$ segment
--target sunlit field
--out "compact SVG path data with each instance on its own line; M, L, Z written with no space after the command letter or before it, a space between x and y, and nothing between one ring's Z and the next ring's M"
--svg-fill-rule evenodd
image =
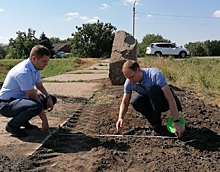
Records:
M202 92L208 97L216 97L216 101L220 102L220 58L193 58L181 59L165 58L147 57L141 59L141 63L146 66L159 68L165 76L168 82L178 87L189 87Z

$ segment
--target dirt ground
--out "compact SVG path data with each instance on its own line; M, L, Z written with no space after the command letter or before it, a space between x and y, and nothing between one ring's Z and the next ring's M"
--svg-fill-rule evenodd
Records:
M17 157L13 157L13 150L10 149L10 145L6 149L1 148L0 157L0 171L37 171L42 172L46 171L51 172L55 171L60 172L68 171L73 172L126 172L179 171L211 171L215 172L220 171L220 108L214 104L204 102L201 97L202 93L197 93L188 88L174 88L175 93L179 96L182 103L183 109L181 116L186 120L186 131L184 135L181 139L171 138L161 138L151 137L151 130L146 119L144 119L130 107L126 117L124 127L122 133L117 133L115 127L119 106L123 92L123 86L112 86L108 79L101 79L102 87L98 90L90 101L81 98L65 97L57 97L63 101L59 101L60 114L70 116L69 120L64 125L60 127L58 132L51 137L32 155L27 158ZM163 136L174 136L166 130L165 124L169 117L169 111L163 115L164 132ZM117 134L129 135L122 137L110 136Z

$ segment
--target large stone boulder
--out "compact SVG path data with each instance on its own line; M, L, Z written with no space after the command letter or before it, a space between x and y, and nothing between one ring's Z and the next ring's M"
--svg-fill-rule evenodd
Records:
M124 76L121 69L122 69L123 63L127 60L133 60L137 61L136 48L137 50L137 41L134 37L122 30L121 31L117 31L115 34L112 50L111 54L109 70L109 77L111 81L112 85L123 85L125 81L126 78Z

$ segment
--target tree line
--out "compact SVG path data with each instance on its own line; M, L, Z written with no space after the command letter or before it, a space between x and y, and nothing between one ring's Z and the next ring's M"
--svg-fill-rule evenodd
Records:
M51 52L51 57L53 58L55 53L53 49L53 43L65 43L69 45L71 49L72 56L84 58L88 57L95 58L100 58L102 57L109 58L111 54L112 46L114 39L115 32L117 31L117 28L109 23L105 23L98 21L95 23L82 24L80 27L76 26L77 31L71 34L72 37L64 40L54 37L48 38L44 32L40 35L39 39L35 37L36 31L30 28L29 27L27 33L19 31L15 33L18 35L15 39L11 38L8 45L0 44L0 59L24 59L29 57L30 49L35 45L40 44L46 46ZM220 56L220 40L208 40L203 42L191 42L184 45L190 52L191 56ZM161 35L150 34L146 34L138 45L137 54L138 57L143 57L145 56L147 46L151 43L156 42L171 42L171 40L165 38Z

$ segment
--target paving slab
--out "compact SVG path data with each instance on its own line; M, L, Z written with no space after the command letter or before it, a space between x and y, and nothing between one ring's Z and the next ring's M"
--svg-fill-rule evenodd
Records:
M98 84L100 83L96 83L76 82L72 82L50 83L46 82L48 83L44 83L44 85L49 93L51 94L63 96L76 97L80 97L88 99L91 98L95 91L97 91L100 85ZM58 79L64 81L66 81L67 78L64 79L60 78L56 78ZM89 76L85 76L86 79ZM75 75L74 77L76 77ZM57 77L53 77L55 78Z
M106 74L98 74L94 73L90 74L79 74L71 73L68 73L60 75L57 76L49 77L43 80L46 80L44 81L57 82L80 82L94 80L100 79L107 78Z

